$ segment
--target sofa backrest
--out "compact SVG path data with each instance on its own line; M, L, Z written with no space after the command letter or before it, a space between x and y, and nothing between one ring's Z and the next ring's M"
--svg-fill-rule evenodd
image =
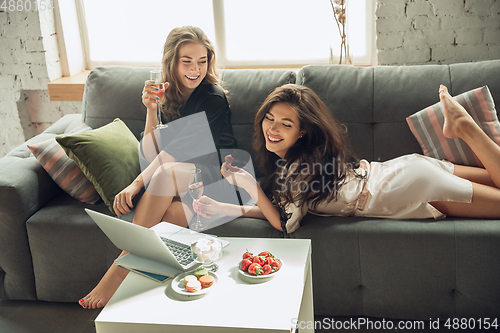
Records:
M96 67L91 70L86 81L82 103L82 121L93 128L98 128L111 122L116 118L121 118L138 139L144 130L146 115L146 109L142 102L141 96L145 81L149 79L149 68L114 66L106 66L104 67Z
M144 130L146 114L146 109L141 99L144 82L149 79L150 68L115 66L107 66L93 68L86 81L82 105L82 121L94 129L107 124L117 118L122 119L138 139ZM275 88L287 83L295 83L296 75L294 71L288 70L221 70L221 84L226 91L232 112L232 123L235 136L238 141L238 148L250 152L254 161L254 166L258 165L255 161L255 154L252 148L253 123L256 112L269 93Z
M312 66L305 66L297 73L297 83L312 88L326 104L337 119L346 125L353 150L361 158L384 161L402 155L416 152L421 153L421 148L406 124L406 117L439 101L438 90L440 84L446 85L452 95L457 95L476 88L488 85L494 100L500 103L500 60L444 65L394 66L360 67L336 65Z
M232 113L232 123L234 134L238 142L238 148L248 152L251 154L257 177L263 176L259 170L255 152L252 147L255 115L267 96L276 88L287 83L295 83L296 79L296 75L294 71L286 70L226 70L222 72L222 85L227 91L227 95Z
M406 121L406 117L439 101L438 88L440 84L446 85L453 96L487 84L495 101L500 104L500 59L482 62L445 65L393 66L361 67L338 65L305 66L296 74L290 70L221 70L222 85L227 91L227 95L231 108L234 133L238 141L239 148L251 152L255 167L258 165L252 146L254 116L267 95L275 88L287 83L296 83L312 88L323 100L338 120L346 125L353 150L361 158L384 161L402 155L416 152L421 153L421 148L409 129ZM149 79L149 68L107 66L94 68L90 73L86 82L83 100L82 115L83 121L93 128L103 126L118 117L122 119L138 138L144 129L146 110L140 98L145 81Z

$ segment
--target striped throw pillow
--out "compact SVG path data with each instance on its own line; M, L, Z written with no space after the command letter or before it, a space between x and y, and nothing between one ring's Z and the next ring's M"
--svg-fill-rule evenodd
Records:
M76 163L66 155L62 147L56 141L54 138L48 140L27 146L50 176L60 187L70 195L82 202L90 204L94 204L101 198L92 183L86 177ZM80 133L93 129L85 124L82 124L69 133Z
M463 140L457 138L453 139L444 138L443 131L444 116L439 102L406 118L408 124L410 129L420 145L424 154L434 158L447 160L456 164L482 167L482 163ZM487 86L481 87L454 97L463 106L476 122L493 141L500 145L500 127L493 99Z

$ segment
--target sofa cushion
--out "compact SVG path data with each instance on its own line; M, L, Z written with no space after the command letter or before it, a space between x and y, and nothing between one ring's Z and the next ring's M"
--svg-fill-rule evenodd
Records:
M94 186L106 205L109 207L110 211L114 213L112 206L115 195L128 185L139 175L140 171L138 148L139 143L133 134L121 120L118 118L109 124L97 129L78 134L73 134L55 137L57 141L69 157L74 160Z
M310 65L302 68L297 75L297 83L312 89L319 96L329 109L334 117L347 128L347 135L352 148L358 157L373 160L373 121L374 77L373 68L369 68L339 65Z
M146 114L146 107L142 104L142 100L141 96L145 81L149 80L150 70L153 68L139 67L117 66L108 66L104 67L96 67L91 70L86 80L82 104L82 121L94 129L101 127L111 122L116 118L120 118L138 139L144 130Z
M482 163L463 140L457 138L451 139L446 138L443 133L444 116L440 101L410 116L406 119L413 134L418 141L424 154L439 159L444 159L457 164L475 166L482 166ZM481 87L456 96L456 100L461 104L488 136L500 146L500 124L498 120L493 99L487 86Z
M28 233L34 271L36 278L36 295L38 300L65 302L76 302L92 290L97 284L121 251L113 245L108 238L88 215L84 211L85 207L109 215L108 207L101 201L96 205L89 205L78 201L61 191L60 195L51 200L45 207L37 212L26 221L25 229ZM133 213L123 217L123 219L132 220Z
M70 195L80 201L91 204L95 204L100 198L92 183L87 179L81 170L74 161L67 156L61 146L56 141L54 137L50 139L42 142L29 145L28 147L35 157L40 162L42 166L56 183L65 191ZM92 129L89 126L82 124L69 133L78 134Z

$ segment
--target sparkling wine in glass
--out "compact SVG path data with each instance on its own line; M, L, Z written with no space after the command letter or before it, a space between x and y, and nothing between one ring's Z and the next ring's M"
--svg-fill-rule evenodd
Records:
M163 82L163 78L161 69L157 69L155 70L151 70L150 73L150 80L154 81L154 87L158 89L158 90L153 91L153 94L160 98L161 101L165 91L165 86ZM158 124L153 128L158 129L160 129L168 127L168 125L162 123L162 119L161 115L162 115L160 104L161 103L157 103L157 112Z
M189 186L188 184L189 193L197 205L199 200L203 194L203 184L201 170L197 168L189 171ZM191 229L196 230L202 230L205 226L201 221L198 212L197 217L195 222L190 226Z

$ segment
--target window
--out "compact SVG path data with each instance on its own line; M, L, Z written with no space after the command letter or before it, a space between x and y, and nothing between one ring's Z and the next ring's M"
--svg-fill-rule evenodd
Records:
M334 63L338 61L340 50L340 38L329 0L254 0L250 1L220 0L150 0L143 2L128 0L115 1L107 0L77 0L80 16L85 24L81 24L82 40L86 41L85 54L87 67L91 68L97 65L111 65L115 64L145 66L157 66L161 58L163 44L169 31L176 26L193 25L202 28L217 48L217 54L222 65L228 68L243 67L260 67L301 66L307 64L328 64L331 46L334 57ZM350 49L354 64L370 65L373 45L373 0L348 0L348 35Z
M312 1L294 0L252 0L252 2L230 1L224 1L226 56L227 64L281 64L290 65L320 63L328 63L331 46L334 56L338 57L340 50L340 37L329 0L316 0ZM370 37L367 33L366 0L352 0L351 5L356 4L356 12L348 11L348 27L350 42L350 49L352 56L360 62L366 62L365 56L368 51L367 41Z
M150 0L146 1L128 0L113 1L107 0L83 0L84 9L86 18L89 44L87 53L90 59L90 66L112 64L157 64L161 60L163 44L170 30L178 26L191 25L200 27L207 35L211 41L215 41L215 36L212 1L203 0Z

